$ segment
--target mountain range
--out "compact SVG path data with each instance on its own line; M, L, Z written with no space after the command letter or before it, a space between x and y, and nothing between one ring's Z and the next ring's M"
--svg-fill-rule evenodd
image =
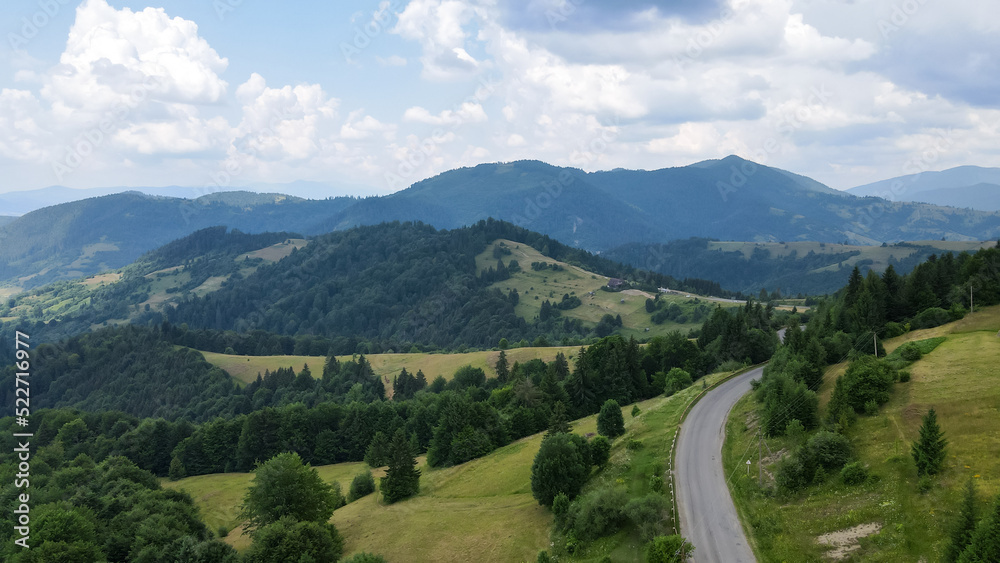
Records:
M1000 168L987 168L975 166L962 166L941 171L926 171L863 185L847 190L851 194L861 196L876 196L895 201L916 201L962 208L969 208L984 211L1000 211Z
M448 171L388 196L361 198L306 199L280 194L217 192L191 200L127 192L41 208L0 226L0 278L25 288L127 265L147 251L207 226L226 225L244 232L287 231L307 236L389 221L420 221L441 229L458 228L490 217L501 219L583 249L601 253L628 243L659 243L691 237L760 242L797 241L840 242L871 245L908 240L994 240L1000 235L1000 214L919 203L896 202L839 192L803 176L731 156L685 166L651 171L619 169L592 173L531 161L486 164Z

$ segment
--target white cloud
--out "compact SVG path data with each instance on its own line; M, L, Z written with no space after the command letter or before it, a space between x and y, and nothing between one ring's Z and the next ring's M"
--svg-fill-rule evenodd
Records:
M468 76L479 68L481 63L467 52L466 43L471 34L464 29L476 15L477 9L469 3L458 0L412 0L398 16L398 20L392 31L404 38L420 42L422 49L421 62L423 66L423 77L433 80L451 80Z
M482 123L488 121L488 117L480 103L463 102L457 110L444 110L435 115L430 113L427 109L419 106L409 108L404 112L403 121L443 126L459 126L467 124Z
M191 21L167 16L163 9L147 8L136 13L128 9L117 10L109 6L105 0L88 0L77 8L76 17L58 66L51 75L41 94L53 103L57 112L97 112L130 99L135 88L142 84L155 84L151 94L160 101L193 104L219 102L226 93L227 83L218 76L228 66L228 61L217 54L197 32L197 25Z

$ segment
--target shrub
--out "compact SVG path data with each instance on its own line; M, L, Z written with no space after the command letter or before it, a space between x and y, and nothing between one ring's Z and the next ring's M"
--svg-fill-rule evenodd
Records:
M639 405L634 405L632 411L631 410L631 415L633 418L638 416L641 412L641 409L637 406Z
M590 442L590 448L592 461L593 465L603 468L607 463L609 461L611 445L607 437L603 436L595 436Z
M885 339L890 339L901 335L906 332L906 327L900 323L896 322L888 322L885 326L885 333L882 337Z
M559 493L554 498L552 505L552 509L557 525L561 528L565 523L566 516L569 510L570 504L570 498L564 493Z
M611 439L620 436L624 434L624 420L621 413L620 405L613 399L608 399L602 406L597 418L597 425L598 433Z
M949 312L943 309L936 307L932 307L921 312L912 320L912 327L915 329L931 328L945 324L954 320Z
M531 486L533 496L542 505L551 506L558 493L565 493L571 500L579 494L590 473L591 465L590 447L585 439L575 434L559 433L545 437L532 465Z
M866 415L870 416L874 416L878 413L879 405L874 400L870 400L865 403L864 407L864 411Z
M865 482L868 477L867 471L861 462L853 462L844 466L841 471L841 478L846 485L859 485Z
M623 510L626 517L635 525L644 541L651 541L655 536L663 534L666 530L666 523L665 516L667 509L667 502L661 494L651 493L642 497L631 500L625 506Z
M919 346L912 342L908 342L900 346L899 353L900 357L908 362L914 362L920 360L922 356Z
M285 516L277 521L258 529L253 535L253 542L244 554L243 561L250 563L282 563L288 561L337 561L343 550L343 540L334 526L328 522L296 521L291 517Z
M572 529L575 538L583 542L589 542L616 532L624 520L624 508L628 499L627 495L622 489L602 488L584 495L572 503L567 518L567 527Z
M643 445L642 441L638 440L632 439L627 442L626 447L628 450L633 451L641 449Z
M905 383L905 382L909 382L911 379L911 372L907 370L900 370L898 373L899 377L899 381Z
M664 484L663 478L658 475L651 475L649 485L652 492L658 493L662 493Z
M806 448L809 458L819 466L829 470L838 469L848 462L850 456L850 442L845 436L827 431L819 431L807 441Z
M375 483L371 472L367 470L360 473L353 478L349 491L348 502L352 502L369 494L375 491Z
M687 561L695 548L680 535L672 535L668 536L658 536L649 543L646 548L646 561L649 563L681 563Z

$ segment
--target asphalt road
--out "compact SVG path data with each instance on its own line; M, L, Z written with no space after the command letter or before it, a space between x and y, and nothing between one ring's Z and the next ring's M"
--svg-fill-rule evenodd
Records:
M676 482L681 534L696 547L692 559L699 563L747 563L756 561L745 536L728 489L722 463L722 450L726 422L729 412L738 400L751 389L750 380L762 378L762 368L758 368L730 380L708 393L693 407L681 428L676 458Z

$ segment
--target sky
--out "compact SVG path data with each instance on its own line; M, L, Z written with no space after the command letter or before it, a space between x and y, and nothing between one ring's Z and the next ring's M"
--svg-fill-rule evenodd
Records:
M617 0L428 0L268 2L253 0L7 0L0 21L0 193L58 185L77 187L192 185L208 192L256 183L323 182L349 194L386 194L455 167L530 158L591 171L617 168L652 169L684 165L731 154L806 175L839 190L904 174L963 165L1000 166L1000 28L992 3L975 0Z

